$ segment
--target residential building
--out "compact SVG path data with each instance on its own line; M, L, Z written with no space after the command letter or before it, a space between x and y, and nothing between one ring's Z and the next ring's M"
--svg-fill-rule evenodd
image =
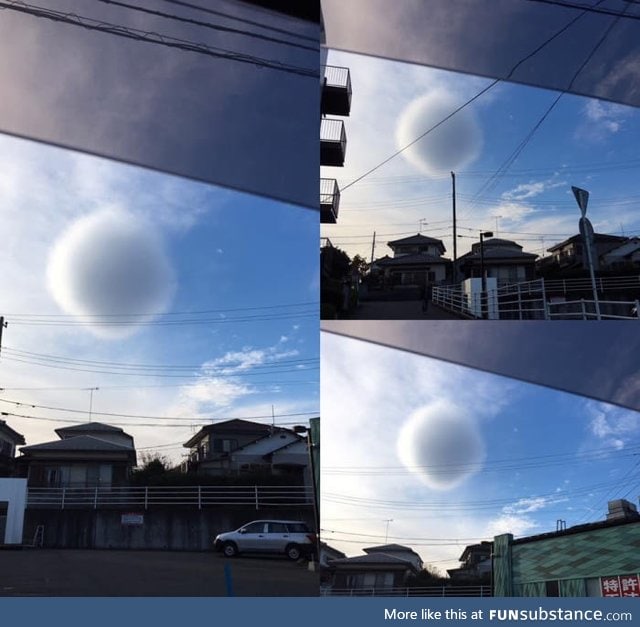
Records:
M347 140L344 121L340 118L350 116L352 90L350 73L348 68L325 65L323 69L321 91L320 160L321 166L343 167L345 159ZM340 198L340 191L336 180L332 178L320 178L320 217L321 223L336 223L338 215Z
M331 594L345 594L352 595L377 593L384 594L385 591L404 586L409 578L418 574L423 569L423 563L419 555L409 547L396 544L389 544L362 549L366 554L361 556L333 559L327 563L332 575Z
M186 468L187 472L218 476L243 474L262 471L282 475L288 474L297 479L303 478L310 483L311 478L306 476L309 465L309 453L306 439L291 430L266 424L237 419L226 421L205 426L183 445L190 450Z
M585 249L582 235L577 234L547 249L552 257L540 260L540 271L545 274L562 273L580 273L588 269L588 257ZM629 239L622 236L594 233L593 243L594 255L593 260L594 266L597 270L600 260L603 255L625 243Z
M622 272L632 271L636 273L640 267L640 237L631 237L624 242L605 253L601 256L600 262L603 269Z
M384 273L383 282L388 285L416 285L421 287L427 284L434 284L443 283L449 274L450 260L442 257L446 250L444 244L441 240L419 234L386 243L393 250L393 257L386 257L376 260L373 265Z
M16 446L26 444L24 436L12 429L4 420L0 420L0 477L9 477L13 475L15 468L15 464Z
M483 241L481 253L481 242L474 243L470 252L458 257L458 267L464 279L482 277L482 266L488 278L496 278L498 285L510 283L515 283L533 280L535 276L535 261L538 255L524 252L522 246L513 241L499 238L492 238Z
M28 477L29 487L105 487L126 485L137 462L133 437L126 433L120 428L98 422L92 422L78 425L56 429L59 440L21 447L21 456L17 461L22 473Z
M640 516L635 505L625 500L609 501L606 520L571 527L553 532L515 539L512 534L504 534L494 538L493 575L494 596L574 597L593 596L640 596Z
M466 580L481 579L491 575L491 566L492 543L488 541L482 541L481 543L467 546L459 559L462 565L458 568L446 570L452 580Z

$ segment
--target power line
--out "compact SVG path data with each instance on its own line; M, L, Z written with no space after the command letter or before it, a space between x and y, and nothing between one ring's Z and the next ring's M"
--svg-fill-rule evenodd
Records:
M112 417L163 420L178 420L193 421L194 417L131 414L112 412L107 412L92 410L92 415L108 416ZM269 414L250 416L235 416L218 419L211 419L215 422L231 420L250 420L269 419L285 417L308 416L314 416L318 415L318 411L312 411L308 412L301 412L278 414L269 413ZM4 399L0 399L0 402L14 405L17 407L27 407L35 409L43 409L68 413L87 414L87 410L82 410L67 408L35 404ZM198 418L199 421L205 418Z
M96 318L130 317L133 318L138 317L159 316L192 316L208 314L224 314L236 312L267 310L315 306L319 306L319 301L307 301L298 303L288 303L269 305L265 305L250 307L242 307L219 309L192 310L161 312L160 311L138 312L127 312L104 314L83 314L79 316L71 314L57 314L5 313L4 315L8 317L70 318L68 319L87 318L91 319Z
M32 359L21 359L16 357L4 356L3 360L57 369L90 373L118 375L123 376L146 377L191 379L197 379L201 380L205 378L207 374L206 370L200 373L195 373L191 375L183 374L158 373L138 372L124 372L86 368L78 368L50 363L44 363L40 361ZM318 367L305 366L297 368L278 370L270 370L263 372L255 372L217 373L213 376L216 378L235 378L251 376L259 376L297 372L307 372L311 370L318 370Z
M205 7L200 6L193 3L179 0L162 0L165 2L175 5L189 8L209 14L223 17L230 20L248 24L297 38L317 42L318 38L300 34L268 25L263 23L235 16Z
M19 0L8 0L0 3L0 8L75 26L132 40L160 45L167 47L200 54L211 57L235 61L315 79L319 81L319 71L286 64L276 61L193 42L154 32L150 32L107 22L99 21L72 13L65 13L25 3Z
M197 427L201 427L217 423L225 422L234 418L211 419L201 418L196 418L191 420L188 424L182 423L142 423L120 422L110 422L110 425L130 428L135 427L174 428L187 428L191 425ZM2 411L0 416L12 416L18 418L49 422L72 424L87 424L87 420L78 420L62 418L51 418L21 414ZM275 426L288 426L300 424L300 420L296 421L276 422ZM272 424L272 416L269 415L267 420L264 424L268 425ZM313 416L317 416L318 412L309 412L301 415Z
M526 1L546 4L566 8L580 10L584 12L602 14L619 18L635 20L640 20L640 15L630 14L626 14L627 7L621 12L616 11L604 8L598 8L599 2L594 6L586 6L582 4L556 0L526 0ZM628 4L637 4L629 0L624 0Z
M276 359L261 363L249 364L241 359L237 359L230 361L223 361L216 364L182 365L162 365L127 363L70 358L14 349L10 347L4 347L9 354L21 357L35 358L40 360L75 365L87 365L103 367L116 367L125 370L203 370L209 374L217 372L228 373L228 369L241 368L262 369L294 365L306 365L318 363L319 358L315 357L300 359Z
M570 21L531 52L516 63L504 79L497 79L493 81L487 86L464 103L413 141L394 153L389 157L354 180L341 188L341 192L347 189L381 167L406 150L465 108L497 84L503 80L509 80L520 66L531 58L569 28L585 14L583 13Z
M212 23L185 17L156 10L133 5L117 0L95 0L106 4L113 5L154 16L203 27L218 31L245 36L283 45L294 47L307 50L318 53L319 49L319 43L315 46L301 44L240 29L218 25Z

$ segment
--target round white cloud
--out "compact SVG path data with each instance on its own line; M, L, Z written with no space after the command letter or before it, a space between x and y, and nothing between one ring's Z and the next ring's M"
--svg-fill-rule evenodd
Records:
M482 132L474 114L470 109L465 108L403 152L403 156L419 170L431 176L441 175L466 166L478 157L482 146ZM461 103L444 91L436 90L411 102L401 115L396 130L396 142L399 149L406 146L454 111Z
M175 291L175 274L163 245L162 238L155 227L138 217L124 211L110 209L100 211L79 219L64 232L53 246L47 269L48 287L55 300L66 313L79 316L98 316L138 313L148 314L124 326L102 326L93 323L89 328L97 336L119 338L134 333L140 323L153 319L154 315L165 311Z
M485 457L485 447L477 425L462 409L443 401L439 401L420 408L411 415L401 430L397 442L398 454L404 465L413 472L431 489L444 490L454 487L479 470Z

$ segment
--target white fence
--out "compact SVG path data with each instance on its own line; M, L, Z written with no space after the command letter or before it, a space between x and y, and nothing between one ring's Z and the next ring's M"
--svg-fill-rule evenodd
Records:
M373 596L398 597L492 597L491 586L438 586L436 587L408 587L386 588L331 588L321 589L321 596Z
M185 486L113 487L92 487L28 488L27 508L90 508L129 507L139 509L148 509L155 506L174 506L202 508L212 506L253 506L257 510L262 507L297 506L313 506L313 492L311 487L299 486L255 486Z
M540 280L502 285L494 290L489 290L484 294L473 294L475 303L470 302L471 296L463 291L462 286L454 285L433 287L432 301L443 308L468 318L535 320L582 320L597 319L595 301L588 298L566 300L566 295L584 291L591 297L592 287L589 279L581 279L550 281ZM621 320L640 319L640 300L599 300L600 319ZM640 295L640 277L610 277L597 280L597 290L633 290ZM476 302L480 298L480 307Z

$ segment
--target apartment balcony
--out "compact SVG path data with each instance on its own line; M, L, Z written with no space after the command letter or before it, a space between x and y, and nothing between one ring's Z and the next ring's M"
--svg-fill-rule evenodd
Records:
M339 207L340 193L336 179L326 179L320 178L320 222L325 223L336 224Z
M324 118L321 120L320 133L320 163L324 166L333 166L342 167L344 164L347 142L345 129L343 121L339 119Z
M351 105L352 89L349 69L347 68L332 66L325 66L321 101L321 114L327 115L349 116Z

